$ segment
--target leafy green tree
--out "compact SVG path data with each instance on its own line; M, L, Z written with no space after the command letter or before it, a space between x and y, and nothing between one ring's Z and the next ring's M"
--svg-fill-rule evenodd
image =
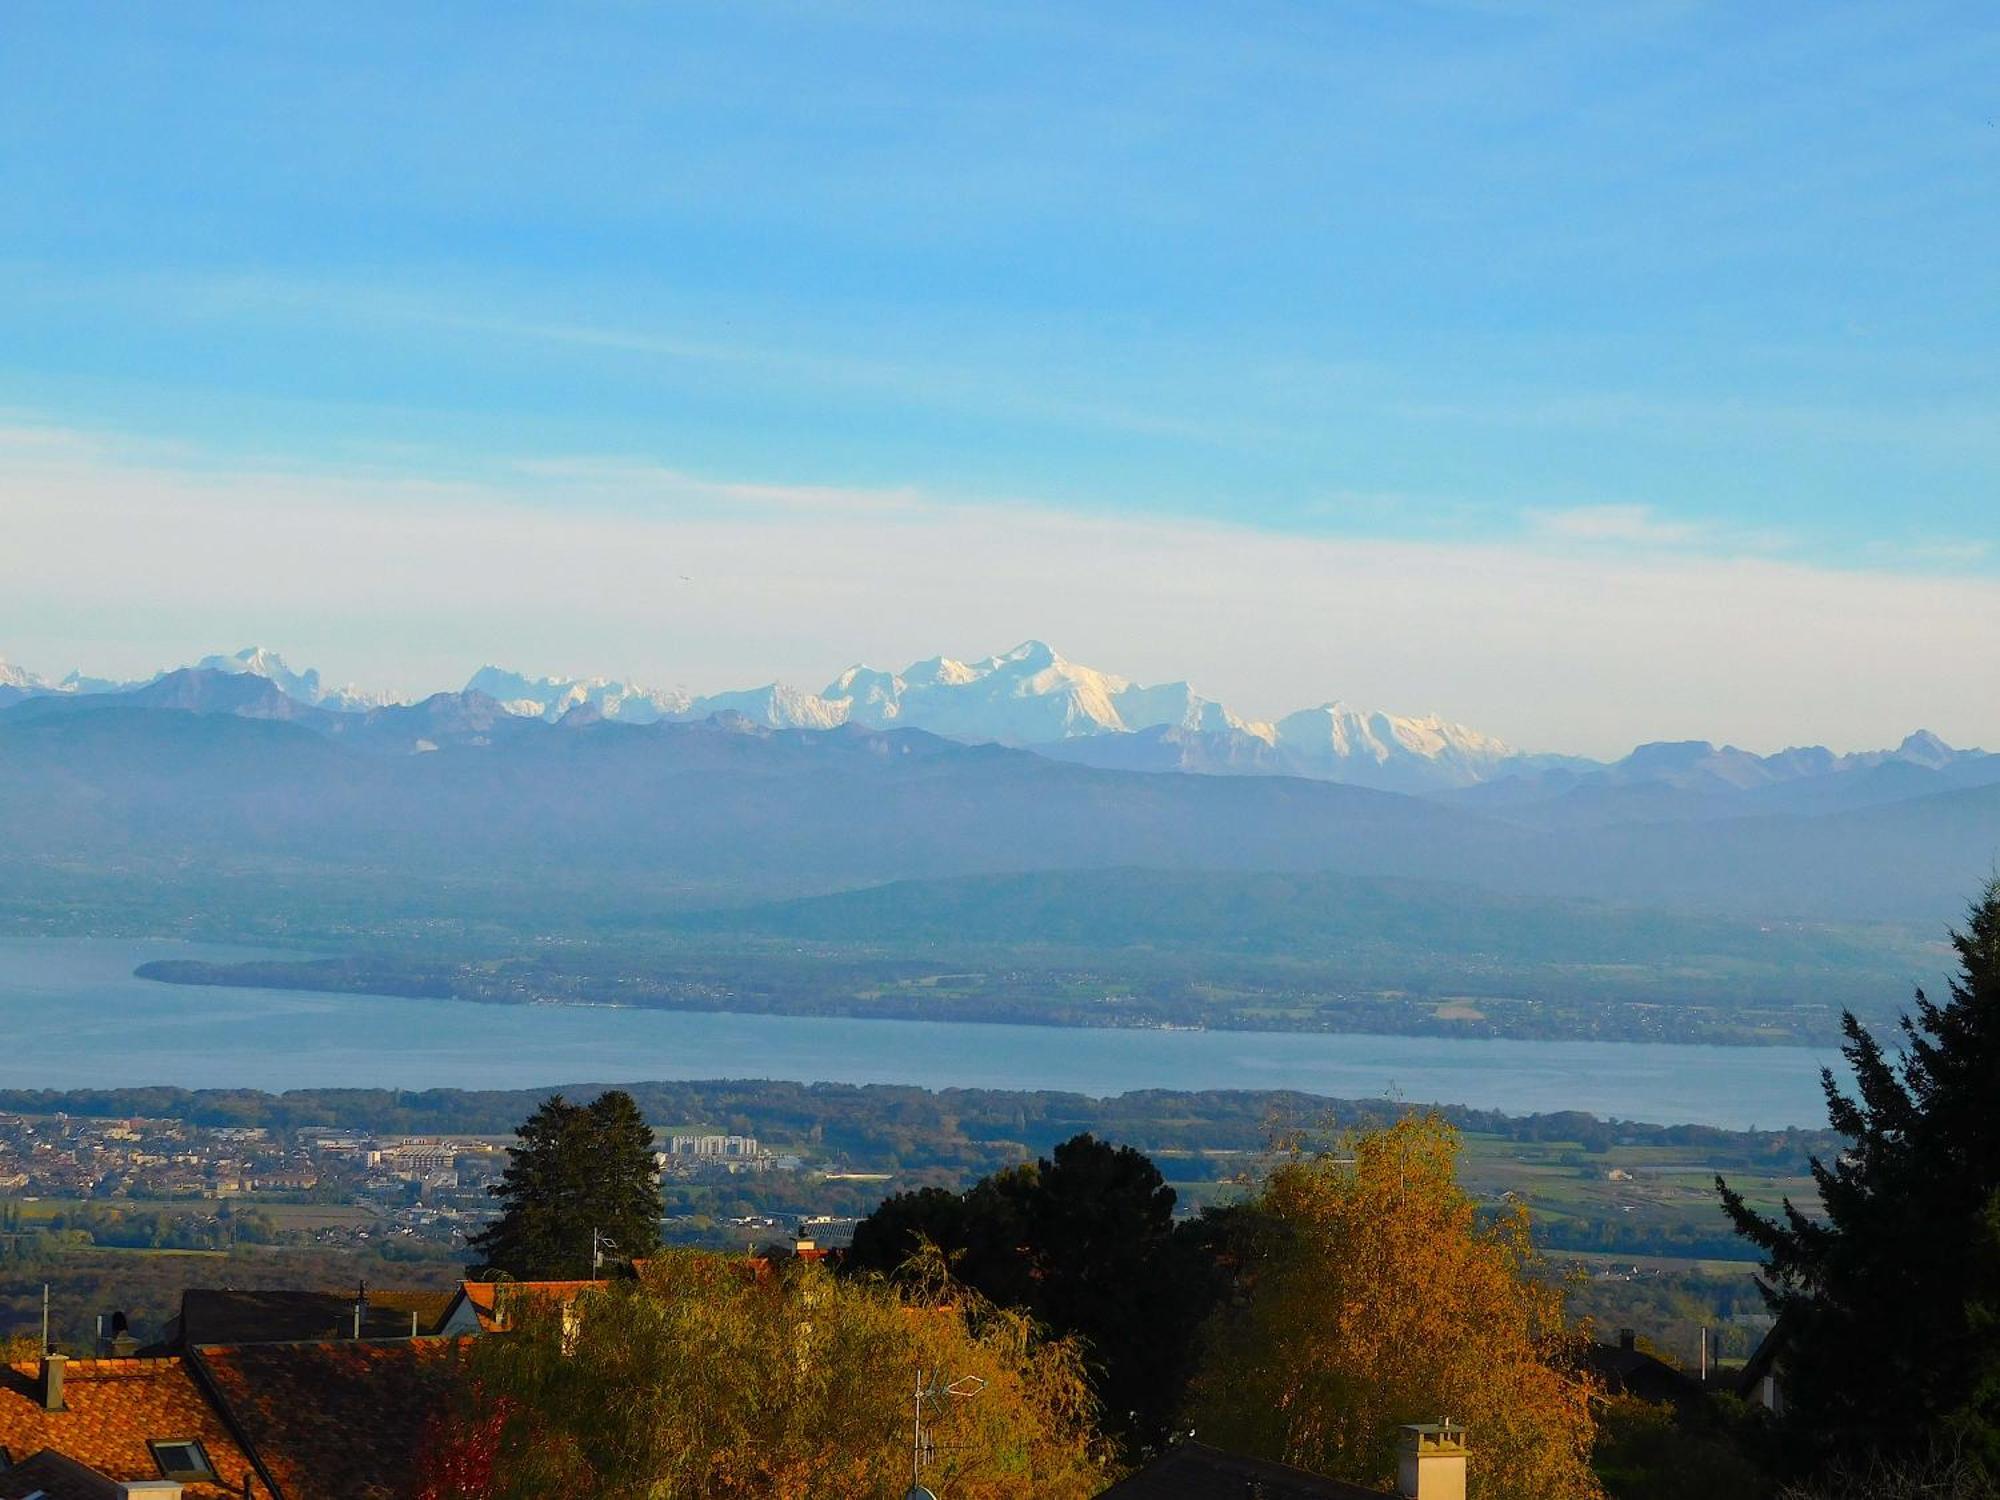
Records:
M470 1242L481 1258L474 1274L502 1273L517 1279L585 1278L594 1274L593 1247L606 1242L625 1260L650 1254L659 1244L660 1205L652 1152L652 1136L631 1096L610 1090L585 1107L553 1094L522 1124L501 1182L489 1191L503 1204L500 1218Z
M846 1271L895 1277L926 1242L945 1253L958 1280L1001 1306L1026 1306L1034 1288L1028 1249L1029 1206L1037 1189L1037 1166L1030 1163L989 1176L964 1193L930 1187L893 1195L882 1202L859 1223L842 1263Z
M1175 1417L1193 1360L1193 1333L1213 1301L1207 1255L1194 1236L1178 1235L1172 1218L1176 1197L1150 1159L1134 1148L1114 1146L1085 1133L1059 1144L1046 1159L990 1176L962 1195L935 1188L893 1196L858 1226L844 1269L894 1276L925 1241L945 1252L958 1279L993 1303L1025 1310L1051 1331L1082 1339L1107 1429L1131 1452L1161 1441Z
M1793 1461L1807 1468L1951 1449L2000 1480L2000 1150L2000 881L1990 883L1953 940L1961 968L1943 1005L1917 991L1914 1014L1902 1017L1900 1055L1892 1059L1851 1013L1842 1018L1854 1097L1823 1072L1830 1122L1849 1143L1836 1160L1811 1163L1824 1216L1814 1217L1787 1200L1775 1218L1757 1213L1718 1176L1717 1188L1734 1226L1765 1256L1767 1296L1784 1321L1785 1432L1793 1444Z
M1597 1411L1597 1433L1591 1464L1611 1500L1762 1500L1770 1488L1740 1430L1748 1415L1735 1398L1678 1412L1666 1403L1650 1403L1631 1396L1609 1397Z

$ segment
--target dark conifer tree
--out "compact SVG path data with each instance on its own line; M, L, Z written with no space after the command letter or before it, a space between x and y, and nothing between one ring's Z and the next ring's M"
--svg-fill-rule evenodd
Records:
M612 1248L608 1253L622 1262L651 1255L659 1246L661 1203L653 1150L653 1134L629 1092L611 1089L598 1097L587 1109L591 1165L586 1191L586 1215Z
M1967 1455L2000 1479L2000 880L1989 886L1953 940L1962 970L1942 1005L1917 992L1914 1015L1903 1017L1901 1054L1893 1059L1851 1013L1842 1018L1855 1094L1845 1094L1828 1069L1823 1076L1831 1124L1850 1143L1834 1162L1813 1161L1824 1217L1812 1217L1788 1201L1775 1219L1756 1213L1718 1177L1717 1185L1734 1225L1766 1256L1766 1295L1784 1322L1785 1426L1807 1465L1838 1456L1916 1452L1942 1445Z
M559 1095L550 1096L521 1126L501 1183L490 1190L502 1205L501 1217L469 1243L480 1258L475 1274L502 1273L521 1280L583 1278L593 1275L593 1245L608 1241L617 1260L647 1255L658 1246L660 1206L652 1153L652 1136L630 1094L610 1090L588 1106L575 1105Z

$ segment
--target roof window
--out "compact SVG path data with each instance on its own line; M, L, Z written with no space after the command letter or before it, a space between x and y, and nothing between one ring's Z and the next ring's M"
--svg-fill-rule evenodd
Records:
M196 1439L152 1439L147 1443L164 1479L186 1483L217 1482L217 1475L202 1444Z

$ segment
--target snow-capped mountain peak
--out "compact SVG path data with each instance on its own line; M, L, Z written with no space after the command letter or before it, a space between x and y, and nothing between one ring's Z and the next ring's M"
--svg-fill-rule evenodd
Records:
M1409 781L1448 785L1469 785L1487 779L1496 766L1518 753L1500 740L1438 716L1406 717L1357 709L1339 700L1281 718L1274 727L1274 743L1286 761L1309 773L1325 774L1336 765L1373 768L1374 774L1352 778L1393 786Z
M482 693L501 703L511 714L557 721L579 706L587 706L604 718L642 724L686 715L693 701L684 691L651 689L601 676L582 678L529 677L488 664L473 674L464 690Z
M49 686L39 675L14 665L4 658L0 658L0 686L25 691L45 689Z
M358 712L383 706L392 701L387 694L366 692L351 684L337 688L326 688L317 669L294 671L277 652L253 645L229 655L216 654L201 658L195 665L196 670L262 677L271 682L288 697L305 704L343 712Z

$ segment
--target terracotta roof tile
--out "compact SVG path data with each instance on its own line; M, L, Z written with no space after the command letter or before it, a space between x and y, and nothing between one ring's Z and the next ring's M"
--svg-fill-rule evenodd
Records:
M189 1498L240 1495L242 1480L251 1464L180 1358L77 1359L66 1362L63 1411L51 1412L42 1409L38 1364L31 1360L0 1368L0 1445L18 1457L52 1448L118 1481L161 1478L148 1440L199 1440L223 1484L189 1484L184 1492Z
M607 1285L603 1282L587 1280L535 1281L465 1282L460 1285L465 1301L472 1306L482 1328L489 1332L504 1330L506 1323L504 1312L508 1300L526 1297L568 1303L587 1290Z
M281 1500L405 1500L414 1493L422 1445L433 1416L447 1412L458 1385L464 1341L433 1339L201 1347L193 1356L237 1426L258 1455Z

